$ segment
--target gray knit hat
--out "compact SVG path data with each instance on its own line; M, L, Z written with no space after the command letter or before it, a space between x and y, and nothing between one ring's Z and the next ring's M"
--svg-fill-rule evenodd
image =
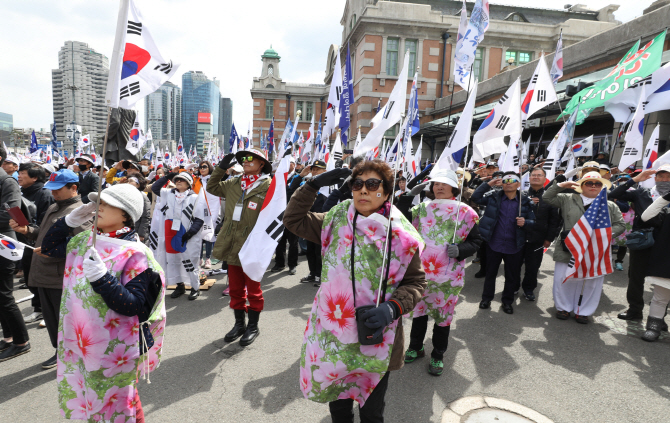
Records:
M177 175L174 176L173 181L174 183L176 178L177 179L179 178L187 182L191 188L193 185L193 179L189 173L187 172L182 172Z
M109 205L120 209L126 212L135 223L139 220L143 212L144 204L143 194L136 188L129 184L117 184L102 190L100 199ZM98 195L96 191L88 194L89 201L96 202Z

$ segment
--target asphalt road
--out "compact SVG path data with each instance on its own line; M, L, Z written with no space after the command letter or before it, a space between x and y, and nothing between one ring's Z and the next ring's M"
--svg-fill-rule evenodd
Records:
M625 308L626 271L607 276L603 295L593 321L587 325L577 324L574 320L560 321L555 318L552 294L553 262L548 254L542 264L537 303L517 298L513 315L506 315L500 309L499 300L503 282L501 265L496 296L490 310L478 310L483 279L473 277L479 266L469 263L466 272L466 282L458 304L442 377L434 377L427 374L428 357L391 374L385 417L387 422L438 422L447 404L461 397L481 394L510 400L531 408L558 422L661 422L670 420L670 335L655 343L647 343L639 339L641 324L616 320L616 314ZM226 284L225 275L196 301L167 299L167 324L163 363L151 376L151 385L141 381L139 391L148 422L330 422L327 405L304 400L298 388L298 363L303 332L316 289L310 284L300 284L299 279L307 273L307 261L301 256L297 275L267 273L262 283L266 300L260 323L261 334L254 344L246 348L223 342L223 336L233 325L233 315L221 293ZM0 364L0 413L3 422L60 422L54 370L43 371L39 364L54 354L46 330L29 324L32 348L31 353ZM33 311L27 302L20 305L25 316ZM25 296L29 291L15 291L18 298ZM644 298L648 301L652 294L648 289ZM407 338L410 323L405 319ZM428 352L433 347L427 339Z

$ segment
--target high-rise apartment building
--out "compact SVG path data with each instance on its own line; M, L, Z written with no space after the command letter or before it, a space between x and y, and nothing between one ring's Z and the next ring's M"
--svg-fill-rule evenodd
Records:
M218 80L210 80L202 71L190 71L182 74L182 136L184 148L188 152L191 146L198 147L197 142L198 118L198 113L207 113L211 114L211 124L215 133L219 131L220 90ZM201 145L198 150L199 155L203 153Z
M66 127L73 122L82 127L83 134L90 134L95 144L100 143L105 134L107 119L107 111L104 103L109 69L109 61L106 56L97 52L85 43L74 41L66 41L58 54L58 69L52 69L53 114L57 128L57 136L67 150L73 152L73 142L66 137Z
M181 88L170 82L166 82L156 91L145 98L145 120L144 124L145 130L151 129L152 137L157 140L171 140L178 141L181 134Z
M0 141L4 142L5 144L9 144L10 138L11 133L13 129L13 115L5 113L0 112Z
M221 98L220 101L219 124L219 134L226 136L230 136L232 126L233 118L232 119L233 111L233 103L232 99L228 98Z

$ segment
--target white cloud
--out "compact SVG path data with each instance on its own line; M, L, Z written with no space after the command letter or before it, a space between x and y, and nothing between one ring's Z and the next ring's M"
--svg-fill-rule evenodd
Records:
M233 99L235 120L237 128L246 128L253 115L250 92L253 77L260 75L261 67L260 55L272 44L281 57L281 76L285 81L322 83L329 45L341 43L342 29L339 23L346 0L324 2L302 1L281 2L262 0L236 2L226 1L136 0L163 56L180 63L181 67L172 82L181 86L181 75L188 70L199 70L220 80L222 95ZM48 127L53 120L51 85L51 69L58 68L57 55L64 42L70 40L85 42L92 48L110 58L118 9L118 0L86 0L22 0L5 3L0 11L4 21L0 28L0 37L3 41L3 57L0 61L0 111L13 114L16 127ZM617 19L627 21L639 15L653 0L625 2L616 14ZM499 2L525 6L537 6L537 0L509 0ZM542 6L561 9L567 0L546 0ZM611 0L589 0L589 7L596 9L610 4Z

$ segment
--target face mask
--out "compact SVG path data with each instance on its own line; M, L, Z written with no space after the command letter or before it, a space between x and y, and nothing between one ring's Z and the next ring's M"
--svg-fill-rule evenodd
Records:
M656 185L656 189L662 197L663 196L664 196L670 192L670 181L664 181L662 182L657 182Z
M78 166L81 171L86 171L88 169L87 165L85 165L79 164Z

